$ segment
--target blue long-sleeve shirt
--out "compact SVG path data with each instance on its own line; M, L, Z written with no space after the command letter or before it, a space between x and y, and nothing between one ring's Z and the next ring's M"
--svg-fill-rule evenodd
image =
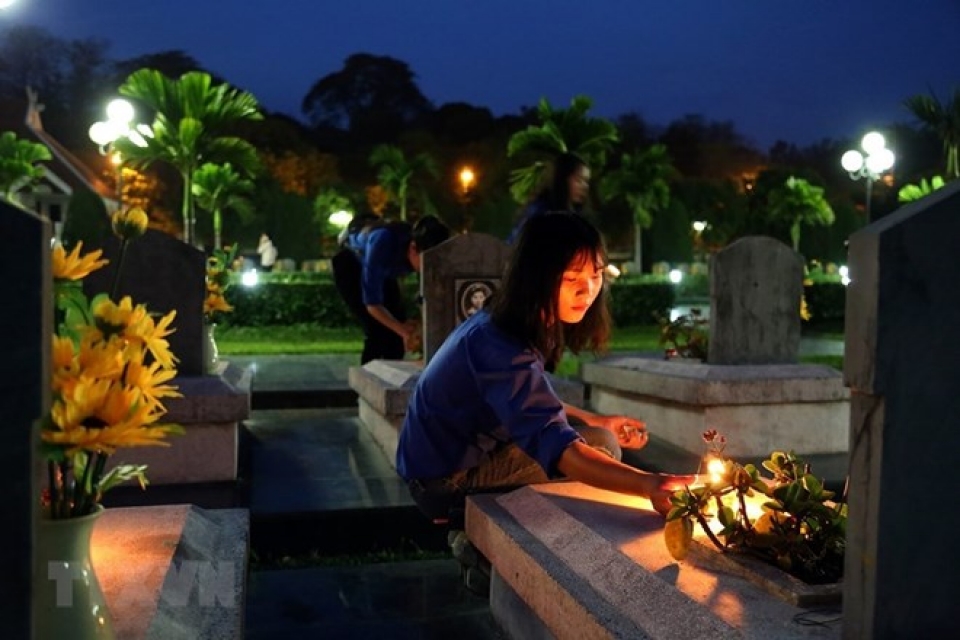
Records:
M368 229L348 236L345 244L358 255L362 264L362 276L361 283L363 304L368 305L383 305L384 281L388 278L399 278L413 272L407 256L407 250L412 237L409 225L391 224Z
M501 331L493 324L487 311L480 311L456 328L447 338L421 374L413 392L401 433L397 453L397 471L406 480L440 478L478 465L486 454L503 442L514 442L541 466L550 477L559 476L556 465L564 450L581 437L568 423L561 401L549 382L542 359L529 347Z

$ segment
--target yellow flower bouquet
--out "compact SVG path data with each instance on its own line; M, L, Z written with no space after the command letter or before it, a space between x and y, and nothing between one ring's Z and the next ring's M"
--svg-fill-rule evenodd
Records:
M203 309L204 321L208 324L215 324L220 315L232 311L233 307L226 301L225 293L231 282L231 273L237 250L237 244L216 250L207 260L206 267L206 294Z
M145 465L118 465L106 471L107 460L119 448L152 445L166 445L165 436L183 431L179 426L160 422L166 412L161 399L180 395L169 381L176 376L175 359L165 338L171 333L175 310L158 320L128 296L116 301L117 277L111 295L100 294L88 301L81 288L83 277L107 264L100 249L83 255L82 241L69 254L60 244L53 247L52 266L56 321L52 352L52 407L41 425L41 452L47 462L47 489L43 498L53 519L80 517L95 511L107 489L136 478L142 487L146 486ZM118 276L129 241L145 233L148 218L140 208L116 212L111 220L114 232L120 239Z

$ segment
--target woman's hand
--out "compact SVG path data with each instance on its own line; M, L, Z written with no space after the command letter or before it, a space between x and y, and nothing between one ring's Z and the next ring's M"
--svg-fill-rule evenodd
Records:
M598 425L610 431L616 436L621 447L631 449L639 449L644 447L648 442L648 436L645 423L640 420L626 416L616 415L618 416L598 416Z
M697 475L678 475L651 473L648 477L648 497L654 509L665 518L672 507L670 500L671 495L676 491L694 484L697 479Z

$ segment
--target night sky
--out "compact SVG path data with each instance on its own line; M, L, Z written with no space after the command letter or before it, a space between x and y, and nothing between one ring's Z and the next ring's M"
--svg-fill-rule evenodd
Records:
M110 42L109 56L114 60L179 48L232 84L252 92L266 108L300 117L299 103L315 81L340 69L346 57L358 51L391 56L409 64L424 95L436 105L459 101L488 107L497 115L515 113L544 96L556 106L565 106L579 92L595 99L594 115L612 117L634 110L650 124L661 126L687 114L700 114L711 120L732 120L749 141L764 149L779 138L805 146L824 138L856 138L869 128L912 119L902 105L904 98L932 90L944 100L960 85L960 0L804 0L677 0L673 1L465 0L260 0L19 0L0 14L0 24L40 25L61 38L100 37Z

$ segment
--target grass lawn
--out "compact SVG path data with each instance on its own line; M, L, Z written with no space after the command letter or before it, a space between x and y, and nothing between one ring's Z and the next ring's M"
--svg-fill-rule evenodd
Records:
M216 336L219 352L224 355L326 354L359 353L362 349L362 334L359 327L337 328L327 328L314 325L294 325L288 326L253 327L218 326ZM645 326L615 327L609 348L609 352L657 352L663 348L659 343L659 327ZM573 376L578 374L580 363L594 359L593 354L582 354L578 357L569 354L560 364L557 373L563 376ZM823 364L842 370L842 356L807 356L800 359L804 362ZM842 333L837 335L821 333L817 337L828 337L842 340Z
M228 355L285 354L324 354L357 353L362 350L362 334L359 327L339 328L327 328L314 325L294 325L288 326L253 327L237 327L219 326L215 332L219 353ZM658 344L659 330L656 326L621 327L615 330L609 351L656 351L660 349Z

